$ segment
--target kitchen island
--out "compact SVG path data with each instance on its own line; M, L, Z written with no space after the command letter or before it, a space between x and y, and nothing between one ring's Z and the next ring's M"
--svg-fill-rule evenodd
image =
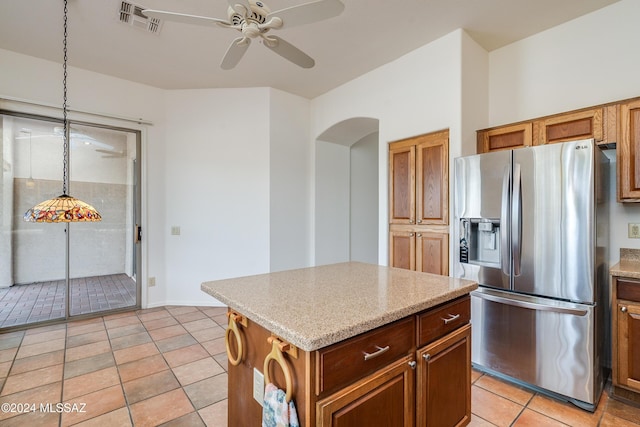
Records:
M202 283L202 290L229 306L229 326L225 335L229 360L229 425L259 425L262 409L259 403L263 388L262 377L286 391L297 407L301 426L399 425L427 425L427 419L437 421L436 425L466 425L470 419L470 310L468 294L478 286L475 282L381 266L352 262ZM428 392L438 387L438 394Z

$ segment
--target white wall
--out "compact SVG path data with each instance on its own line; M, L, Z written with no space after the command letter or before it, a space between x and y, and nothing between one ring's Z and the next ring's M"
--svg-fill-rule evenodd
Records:
M166 262L167 297L163 304L203 304L213 300L199 289L203 281L265 272L269 270L269 108L269 90L265 88L252 89L222 89L169 91L166 96L166 130L167 150L165 194L166 238L165 256ZM171 227L180 227L181 235L169 235Z
M489 120L487 127L623 99L640 96L640 55L632 48L633 40L640 40L640 27L637 20L640 15L640 2L633 0L623 0L608 7L490 53L489 57L490 71ZM620 204L615 202L615 193L611 193L610 265L618 261L620 247L640 249L640 240L627 238L627 223L640 221L640 204ZM610 189L615 190L615 159L612 160Z
M164 172L165 164L164 131L164 92L155 88L75 68L68 67L68 104L71 109L101 113L117 117L141 118L153 122L153 126L147 126L125 121L72 112L68 118L110 125L143 131L142 159L144 195L143 214L151 212L145 225L143 244L145 260L141 277L145 280L149 275L157 278L158 286L151 288L143 287L143 303L158 304L165 300L166 286L164 268L165 227L164 222ZM61 118L62 99L62 68L60 64L0 49L0 69L2 73L0 80L0 97L25 100L53 106L49 108L18 102L0 101L0 108Z
M489 124L492 126L623 99L640 95L640 80L638 76L640 57L631 44L640 37L638 22L640 14L640 3L636 0L623 0L617 3L490 53L490 80Z
M450 128L450 144L454 153L460 152L461 134L460 52L464 31L455 31L394 61L353 80L312 100L312 125L311 133L314 138L335 124L354 117L378 118L379 122L378 213L379 225L378 264L388 265L388 142L443 129Z
M378 230L378 208L379 204L377 183L378 179L378 149L379 141L377 131L355 142L350 149L350 224L350 253L349 260L378 264L378 234L374 231Z
M276 271L304 267L312 265L312 259L310 243L312 239L311 213L312 205L310 196L313 184L312 149L309 139L310 106L308 100L278 90L270 89L270 120L269 124L270 160L269 168L270 174L270 271Z
M325 141L315 141L315 199L314 208L315 235L314 264L321 265L349 261L350 253L349 246L350 230L350 187L350 147Z

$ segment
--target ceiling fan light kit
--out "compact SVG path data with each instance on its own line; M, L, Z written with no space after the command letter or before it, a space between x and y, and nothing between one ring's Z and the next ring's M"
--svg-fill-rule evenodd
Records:
M269 31L289 28L294 26L310 24L337 16L344 10L344 4L339 0L318 0L272 12L264 2L253 0L228 0L228 20L166 11L147 9L143 10L143 15L153 18L182 23L230 28L238 31L243 35L233 40L226 52L220 64L221 68L226 70L233 69L239 62L248 48L252 39L260 38L264 46L293 63L303 68L312 68L316 62L308 55L290 43L277 36L269 35Z

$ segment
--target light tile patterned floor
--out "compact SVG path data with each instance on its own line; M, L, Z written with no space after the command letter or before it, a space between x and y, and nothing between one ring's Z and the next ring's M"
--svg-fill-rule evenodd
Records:
M0 327L9 327L61 318L65 317L65 280L59 280L20 285L15 285L8 288L0 288ZM70 286L71 293L70 306L71 315L77 315L135 306L136 302L136 282L125 274L110 275L70 279Z
M0 426L204 426L227 427L227 362L224 343L225 308L186 307L169 307L141 310L84 320L0 334L0 404L35 404L38 410L21 414L0 411ZM474 371L472 391L472 426L563 426L640 427L640 408L623 404L604 394L595 413L590 413ZM69 411L61 413L40 411L40 405L64 403L68 409L82 409L86 412Z

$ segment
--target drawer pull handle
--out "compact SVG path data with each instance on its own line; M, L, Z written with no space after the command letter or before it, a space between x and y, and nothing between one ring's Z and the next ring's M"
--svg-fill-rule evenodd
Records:
M445 325L455 321L459 319L462 316L459 314L453 315L449 314L449 317L445 319L443 317L442 321L443 320Z
M372 359L381 355L389 350L390 348L389 346L383 347L376 346L377 350L376 352L370 353L364 352L364 360L366 361Z
M225 343L228 360L233 366L238 366L243 358L243 344L242 337L239 332L238 323L243 323L243 317L233 313L229 313L229 322L228 326L226 330L225 339ZM230 337L232 333L234 335L237 346L236 356L234 359L230 346Z

